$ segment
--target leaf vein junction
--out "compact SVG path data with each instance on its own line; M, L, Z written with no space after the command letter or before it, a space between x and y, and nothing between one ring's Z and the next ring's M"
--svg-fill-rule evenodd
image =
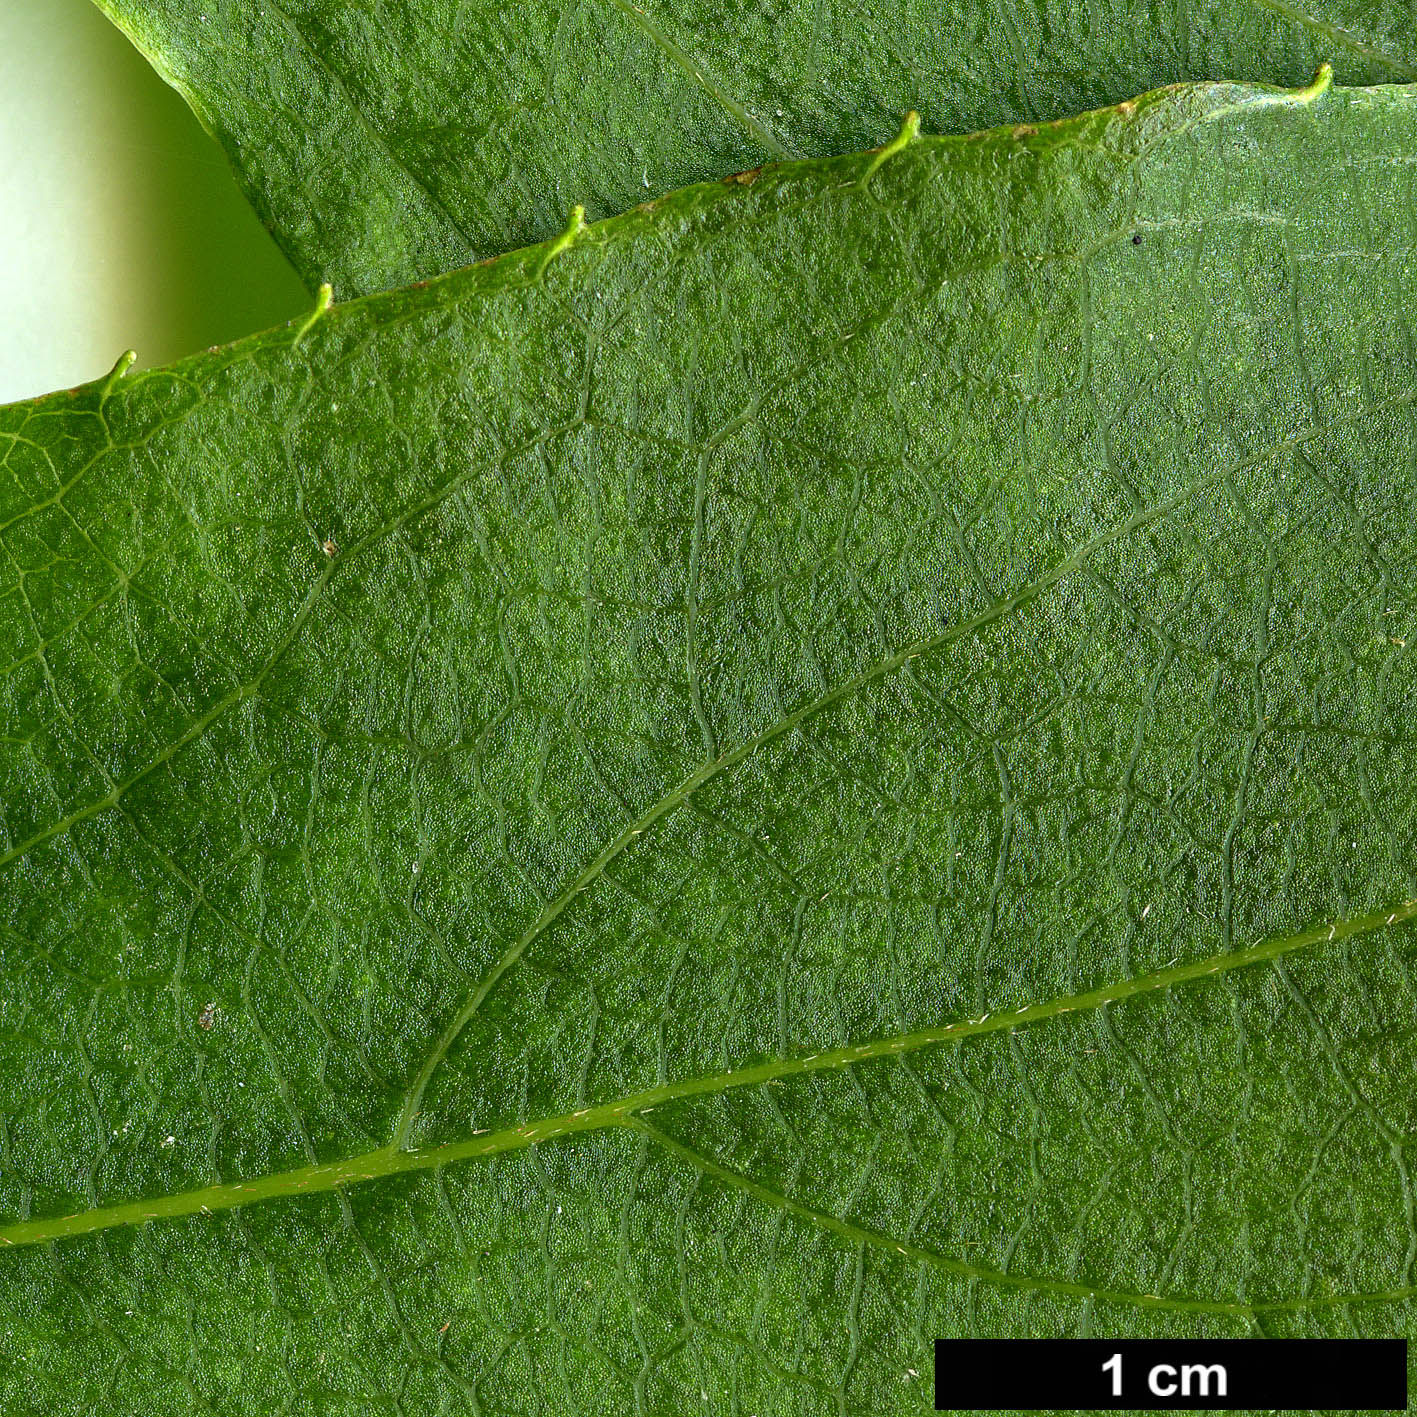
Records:
M980 1281L1004 1287L1170 1311L1220 1313L1253 1320L1259 1313L1333 1307L1346 1304L1394 1302L1417 1294L1417 1286L1365 1293L1322 1295L1285 1300L1248 1303L1236 1300L1203 1299L1111 1289L1077 1281L1001 1270L945 1255L928 1247L895 1238L817 1210L702 1155L637 1118L627 1124L670 1153L682 1159L704 1175L817 1226L853 1244L879 1249L964 1279Z
M107 1229L196 1214L209 1215L264 1200L334 1191L349 1185L524 1149L570 1134L622 1127L637 1131L711 1175L859 1243L869 1243L968 1278L1146 1305L1248 1314L1267 1308L1301 1308L1324 1304L1395 1301L1417 1292L1417 1288L1250 1305L1224 1300L1187 1300L1100 1290L1068 1280L1030 1278L976 1266L869 1232L773 1192L696 1154L651 1127L642 1118L661 1104L909 1054L921 1049L1036 1024L1077 1011L1093 1010L1285 957L1302 950L1382 932L1417 919L1417 899L1381 911L1315 926L1298 933L1265 939L1245 949L1210 956L1020 1008L793 1057L772 1059L719 1073L671 1082L591 1107L469 1137L457 1142L403 1152L392 1146L345 1159L315 1164L284 1172L59 1216L27 1220L0 1227L0 1247L10 1248L47 1242Z
M813 716L908 665L914 659L947 647L1025 606L1088 563L1097 552L1181 508L1205 488L1307 442L1324 430L1309 427L1235 465L1214 468L1197 475L1171 496L1137 509L1130 517L1098 533L1036 579L970 617L877 662L781 718L735 748L699 766L606 845L543 909L476 985L438 1037L408 1088L390 1143L398 1150L405 1146L432 1077L484 1000L534 943L547 932L581 892L593 884L642 834L683 805L696 791ZM1417 395L1406 394L1386 403L1407 404Z

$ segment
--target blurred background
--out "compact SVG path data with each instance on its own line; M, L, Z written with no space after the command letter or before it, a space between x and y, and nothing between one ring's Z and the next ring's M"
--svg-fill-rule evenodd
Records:
M0 403L98 378L128 346L138 350L139 366L159 364L283 321L311 306L311 299L239 192L225 159L186 106L89 0L0 0Z

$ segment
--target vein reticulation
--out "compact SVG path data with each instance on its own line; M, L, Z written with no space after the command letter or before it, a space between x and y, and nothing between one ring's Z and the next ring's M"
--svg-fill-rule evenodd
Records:
M919 1335L954 1332L1389 1332L1406 1321L1416 1243L1410 1178L1413 828L1411 241L1413 98L1407 89L1286 93L1214 84L1057 125L768 170L753 180L693 189L556 242L156 371L0 411L1 823L0 1319L25 1372L0 1368L4 1401L69 1410L315 1411L372 1402L390 1410L839 1412L924 1409Z

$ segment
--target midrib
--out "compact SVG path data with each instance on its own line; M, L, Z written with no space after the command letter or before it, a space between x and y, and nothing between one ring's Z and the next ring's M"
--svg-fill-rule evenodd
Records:
M599 1105L469 1137L459 1142L407 1151L387 1147L334 1162L62 1216L30 1220L0 1227L0 1246L16 1247L150 1221L230 1209L264 1200L331 1191L347 1185L528 1148L564 1135L626 1125L664 1103L902 1055L980 1035L1034 1025L1070 1012L1091 1010L1272 960L1309 947L1355 938L1401 925L1417 916L1417 900L1409 900L1391 909L1318 926L1296 934L1269 938L1245 949L1177 965L1010 1011L991 1013L930 1028L664 1084Z

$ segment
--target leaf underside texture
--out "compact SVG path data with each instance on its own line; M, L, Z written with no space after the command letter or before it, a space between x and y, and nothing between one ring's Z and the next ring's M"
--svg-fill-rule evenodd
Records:
M752 179L693 187L568 237L157 370L0 410L0 1408L7 1413L877 1414L930 1411L929 1338L963 1334L1387 1334L1409 1330L1414 1289L1414 734L1414 192L1417 98L1407 87L1294 92L1206 83L1072 120L771 168Z

